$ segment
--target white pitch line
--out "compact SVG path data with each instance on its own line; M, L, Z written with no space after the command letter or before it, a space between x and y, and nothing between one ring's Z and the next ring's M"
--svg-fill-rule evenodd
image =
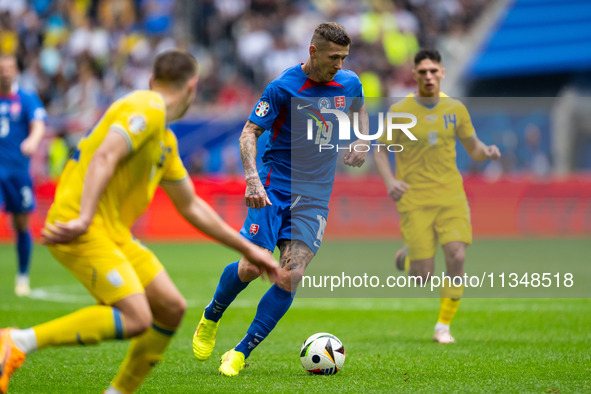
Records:
M439 299L374 298L314 298L296 297L291 309L309 309L342 310L350 311L355 310L411 311L437 311L439 304ZM545 300L541 303L530 300L522 300L525 302L517 302L518 299L474 299L472 303L470 298L465 298L461 310L473 312L486 311L573 311L581 309L579 302L572 306L567 302L549 302ZM77 285L58 285L32 289L30 298L50 302L69 304L91 304L95 302L89 294L82 292L83 288ZM259 299L238 299L232 303L232 308L255 308L259 304ZM197 299L187 298L187 304L189 308L204 308L210 300L203 298Z
M67 291L67 288L71 290L74 288L78 289L78 286L49 286L47 287L35 288L31 290L29 297L35 299L46 301L61 303L85 304L93 300L88 294L83 294L73 291Z

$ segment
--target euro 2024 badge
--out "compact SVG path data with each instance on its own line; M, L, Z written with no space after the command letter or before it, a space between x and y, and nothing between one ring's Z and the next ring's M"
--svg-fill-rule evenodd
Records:
M130 132L134 134L139 134L145 130L147 126L147 121L145 116L141 114L134 114L129 117L128 122L128 127Z
M255 114L260 117L262 117L266 116L269 110L269 103L265 101L260 101L257 105L255 110Z

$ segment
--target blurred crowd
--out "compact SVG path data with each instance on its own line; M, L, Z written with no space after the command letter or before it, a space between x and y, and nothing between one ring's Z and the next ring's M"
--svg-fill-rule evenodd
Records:
M199 96L190 113L194 116L232 113L241 118L249 112L267 83L288 67L306 60L311 34L318 23L329 20L340 22L351 35L353 42L346 66L359 74L367 97L401 97L413 89L410 70L413 57L419 47L434 47L442 51L446 63L465 56L462 41L467 31L492 0L151 0L0 0L0 51L5 54L17 54L21 70L20 85L38 92L50 115L49 132L60 137L61 144L47 141L50 152L43 160L54 161L52 149L62 156L90 129L109 103L134 89L148 88L151 62L157 53L171 47L183 47L192 52L200 62Z
M266 84L280 74L283 70L307 59L311 35L316 25L327 20L336 21L344 26L352 38L352 46L344 67L355 70L362 80L366 97L399 97L407 94L413 85L410 72L412 58L420 47L439 48L447 62L463 54L462 38L491 0L315 0L206 0L193 3L189 22L191 34L202 68L201 94L204 104L215 108L244 107L249 110Z
M9 0L0 2L0 47L3 53L16 54L21 68L20 86L36 91L52 116L52 126L62 132L75 134L86 132L96 120L101 111L109 102L133 89L147 87L153 53L176 44L171 32L174 18L174 0L103 0L99 1L83 0Z
M169 47L182 46L194 52L201 64L200 102L209 114L212 107L251 106L266 84L286 68L305 60L312 31L322 21L333 20L343 24L353 38L352 52L345 66L356 71L364 80L367 97L400 96L412 85L407 71L412 56L420 46L437 47L453 56L456 50L453 43L455 36L462 35L483 9L489 0L355 0L201 0L197 1L149 0L0 0L0 50L4 53L17 53L22 72L20 84L38 93L52 115L61 117L74 113L78 114L65 126L68 132L85 131L95 121L93 112L133 89L147 88L151 62L155 54Z

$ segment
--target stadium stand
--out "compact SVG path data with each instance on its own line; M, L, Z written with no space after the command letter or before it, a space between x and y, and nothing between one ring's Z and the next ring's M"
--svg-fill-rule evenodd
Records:
M451 86L443 89L455 95L478 98L465 100L481 140L499 145L504 155L500 163L475 165L461 148L457 151L458 168L470 176L465 183L470 194L471 182L489 181L532 184L552 181L554 172L563 176L591 169L591 131L588 72L591 62L588 53L591 9L585 0L473 0L442 0L437 2L418 0L347 1L343 0L199 0L78 0L74 1L18 0L0 3L0 51L18 54L21 70L20 85L37 91L50 112L49 135L32 162L40 196L51 196L52 183L67 152L101 115L105 104L136 88L145 88L151 60L161 50L175 46L187 47L200 61L200 93L186 120L172 126L180 141L180 153L187 168L199 178L199 185L218 184L206 197L213 205L222 204L230 216L241 217L240 196L242 167L238 155L237 138L247 116L266 83L282 69L306 58L310 37L306 36L319 21L334 20L345 26L353 38L353 46L345 67L355 70L364 82L366 96L402 97L413 87L410 70L412 56L418 47L437 47L443 54ZM576 176L568 196L581 216L587 212L580 202L589 187L584 174ZM536 227L525 227L514 221L507 221L504 229L475 229L476 235L536 233ZM353 173L339 167L341 185L374 176L371 159L363 170ZM542 204L556 194L556 184L545 191L538 188ZM480 110L486 101L483 97L501 97L491 101L499 111ZM568 230L573 234L589 233L589 228L578 224ZM40 199L37 227L49 202ZM0 239L11 234L7 223L0 223ZM487 215L487 204L474 210L474 216ZM352 202L343 197L334 199L345 208ZM544 97L512 101L503 97ZM518 102L536 104L519 110ZM519 212L520 200L516 199L511 204ZM508 187L514 193L525 193L524 189ZM332 224L347 222L334 216ZM326 231L333 234L344 225ZM485 194L473 192L472 199Z

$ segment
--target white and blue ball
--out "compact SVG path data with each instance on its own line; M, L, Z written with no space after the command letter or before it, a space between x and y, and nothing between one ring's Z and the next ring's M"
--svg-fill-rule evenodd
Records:
M302 345L300 353L300 360L305 370L312 374L327 375L333 375L343 368L345 357L345 350L341 341L334 335L327 333L318 333L309 337Z

